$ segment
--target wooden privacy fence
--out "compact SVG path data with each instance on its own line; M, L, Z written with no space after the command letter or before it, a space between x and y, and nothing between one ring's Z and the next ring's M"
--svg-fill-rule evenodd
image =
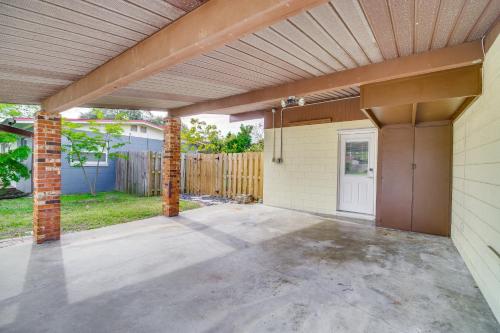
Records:
M186 154L182 156L181 171L184 176L184 180L181 184L181 190L185 193L200 195L211 195L232 198L240 194L251 194L256 199L262 199L263 177L263 154L259 152L249 152L245 153L225 154Z
M115 187L117 191L134 194L142 196L153 196L160 195L162 186L161 177L161 153L150 152L146 151L142 151L138 152L124 152L123 154L127 156L127 159L117 159L115 168L116 172L116 183Z
M263 154L259 152L249 152L245 153L225 154L181 154L181 178L180 185L182 193L198 195L211 195L232 198L240 194L251 194L256 199L262 199L263 185ZM128 159L119 159L116 163L116 190L124 192L146 196L161 195L161 153L147 152L127 152Z

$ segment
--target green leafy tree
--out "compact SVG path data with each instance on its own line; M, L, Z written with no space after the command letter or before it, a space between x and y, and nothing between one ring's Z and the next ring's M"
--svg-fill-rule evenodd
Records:
M1 188L5 188L11 185L13 181L18 182L21 178L28 179L30 176L30 171L22 162L28 159L31 149L27 146L14 147L19 138L17 135L0 131L0 145L4 147L5 152L0 152L0 182ZM0 104L0 121L7 118L16 117L23 115L18 106L11 104Z
M253 125L243 125L243 123L240 127L240 131L235 135L229 132L224 141L222 151L226 153L239 153L247 151L252 145L252 137Z
M81 168L86 182L92 195L96 194L100 163L103 157L107 154L108 159L126 158L126 156L115 151L127 143L120 141L124 131L122 125L119 121L123 119L121 114L117 114L114 119L118 121L117 123L111 123L99 124L97 120L104 119L104 115L100 109L94 109L95 117L93 121L89 121L89 132L82 131L82 124L78 124L63 120L62 123L62 135L68 140L68 144L62 144L63 151L67 153L69 161L74 166ZM94 167L96 171L93 180L89 176L87 162L89 155L94 157L97 161Z
M181 132L181 143L182 141L181 150L183 152L193 152L193 151L205 153L217 153L221 151L223 143L220 132L217 128L217 126L208 124L195 118L192 118L189 126L182 125Z
M35 113L40 110L39 106L33 105L10 104L3 103L5 104L0 103L0 119L6 119L4 118L14 117L33 118Z
M149 111L136 110L116 109L102 109L94 108L86 112L81 113L81 117L87 119L97 119L97 112L101 112L103 119L113 119L120 118L124 120L144 120L159 125L164 125L164 117L155 116Z

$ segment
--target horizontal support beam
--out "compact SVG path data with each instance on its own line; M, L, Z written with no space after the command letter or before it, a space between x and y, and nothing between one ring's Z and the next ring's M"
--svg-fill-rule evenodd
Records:
M182 17L96 69L81 79L44 100L41 108L47 112L61 112L73 107L91 103L96 99L115 90L205 53L247 34L268 26L302 11L326 2L326 0L258 0L246 1L224 0L212 0Z
M480 41L475 41L446 48L438 49L414 55L388 60L381 63L372 64L329 74L309 79L305 79L276 86L264 88L237 95L178 108L171 110L172 114L179 116L187 116L204 113L230 113L230 109L242 105L247 105L263 103L274 103L284 97L293 95L298 96L324 92L406 77L429 73L481 63L483 59L483 55Z
M34 134L30 131L29 131L15 127L10 126L2 124L0 124L0 131L9 133L14 134L20 135L26 137L32 137L33 135Z
M252 111L235 114L230 115L230 122L237 122L251 120L259 119L263 119L265 114L265 110L259 110L257 111Z
M320 124L331 123L332 122L332 118L320 118L318 119L307 120L297 121L292 121L287 123L288 126L291 127L296 126L313 125Z
M432 101L449 98L474 96L482 94L482 82L481 65L475 65L411 77L370 84L361 86L361 107L366 109L370 108L386 106L392 106Z

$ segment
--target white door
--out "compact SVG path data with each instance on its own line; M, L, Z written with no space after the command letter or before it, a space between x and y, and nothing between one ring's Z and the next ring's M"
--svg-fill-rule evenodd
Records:
M339 197L338 201L339 205L338 210L343 211L370 215L374 215L375 185L376 143L376 131L371 130L363 131L344 132L340 134Z

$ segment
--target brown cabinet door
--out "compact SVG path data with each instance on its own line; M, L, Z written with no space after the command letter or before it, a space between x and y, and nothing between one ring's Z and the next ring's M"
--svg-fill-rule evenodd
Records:
M450 235L450 194L451 164L452 132L450 124L442 126L428 126L415 128L415 145L414 160L416 166L414 172L412 230L418 232L448 236Z
M404 230L411 230L412 200L413 160L414 133L412 125L402 126L389 126L381 128L379 144L379 176L377 211L377 225L379 226Z

